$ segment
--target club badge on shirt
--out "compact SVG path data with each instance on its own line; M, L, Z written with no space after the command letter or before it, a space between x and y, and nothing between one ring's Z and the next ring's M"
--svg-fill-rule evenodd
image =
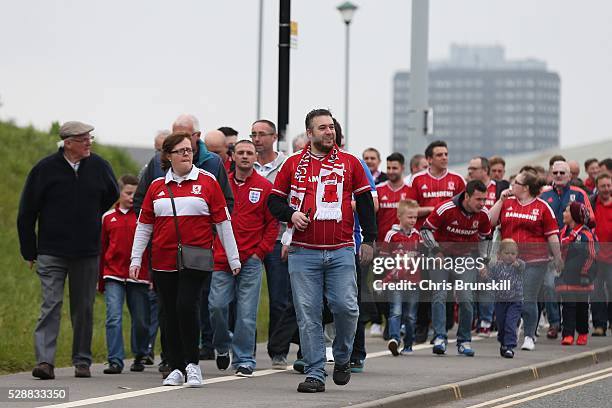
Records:
M201 191L202 187L201 185L192 185L191 195L192 194L197 195L201 195Z
M249 201L255 204L255 203L259 202L261 193L260 191L252 190L250 190L249 193Z

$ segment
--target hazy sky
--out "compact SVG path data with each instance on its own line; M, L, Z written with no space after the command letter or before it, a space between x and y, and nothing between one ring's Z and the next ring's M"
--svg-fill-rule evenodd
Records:
M255 116L257 47L258 0L93 1L87 0L0 0L0 118L47 129L52 121L80 120L94 124L99 141L117 144L151 145L155 130L169 127L177 115L187 111L199 117L204 131L221 126L233 126L245 137ZM505 46L507 58L536 58L546 61L549 69L558 72L561 78L561 141L563 146L611 138L609 101L612 90L612 51L608 42L612 37L612 1L604 0L430 0L430 59L447 58L451 43L478 45L495 44ZM390 153L392 133L392 79L395 71L410 68L410 0L354 0L359 7L351 26L351 95L350 130L351 150L357 152L372 144L386 154ZM292 19L299 24L298 47L291 54L291 95L289 137L303 130L304 115L313 107L328 107L340 120L344 120L344 26L336 7L342 0L292 0ZM265 0L262 116L276 121L278 16L278 0Z

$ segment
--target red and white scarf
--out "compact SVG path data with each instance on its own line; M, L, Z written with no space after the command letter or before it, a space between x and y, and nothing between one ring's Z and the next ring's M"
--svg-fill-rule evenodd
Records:
M316 209L313 220L334 220L337 222L342 222L342 199L344 176L344 164L338 160L339 149L335 144L331 151L322 159L321 168L319 174L316 178L317 183L316 194ZM305 212L302 209L310 165L313 158L310 141L302 151L298 165L291 181L290 191L288 199L289 206L295 210ZM289 223L289 228L283 236L282 242L285 246L290 244L293 231L293 225Z

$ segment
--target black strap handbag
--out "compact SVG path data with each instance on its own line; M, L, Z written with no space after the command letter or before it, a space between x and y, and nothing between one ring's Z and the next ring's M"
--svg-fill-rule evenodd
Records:
M166 185L171 201L173 213L173 218L176 230L177 242L177 270L181 271L185 269L191 269L204 272L212 272L214 268L214 262L213 251L210 249L187 245L183 245L180 234L174 196L169 185Z

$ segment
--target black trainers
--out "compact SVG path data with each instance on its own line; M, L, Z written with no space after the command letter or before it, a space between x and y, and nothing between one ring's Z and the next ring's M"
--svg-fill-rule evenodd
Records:
M103 370L103 373L106 374L120 374L122 371L122 367L118 364L115 362L109 362L109 363L108 367Z
M333 380L336 385L346 385L350 381L351 373L350 363L348 362L344 364L335 364L333 374Z
M222 353L217 353L216 356L216 364L218 369L221 370L226 370L231 364L231 355L229 351L228 352Z
M416 328L415 339L415 343L420 344L420 343L424 343L427 341L428 333L428 326L419 326Z
M145 368L144 362L142 358L136 358L130 367L130 371L135 372L143 372Z
M254 376L253 369L252 367L246 366L239 366L235 373L236 376L243 377L252 377Z
M508 348L504 346L503 345L500 349L500 353L501 357L508 358L513 358L514 356L514 351L510 348Z
M324 392L325 390L325 384L321 381L315 378L311 377L307 377L304 382L299 384L297 390L299 392L305 393L309 393Z
M54 366L44 362L38 364L33 368L32 375L33 376L42 380L55 379L54 370Z
M143 362L144 365L150 366L154 365L154 355L151 351L147 356L144 357Z
M75 377L78 378L90 378L91 374L89 366L86 364L77 364L75 367Z
M166 361L162 360L159 365L158 370L162 375L163 380L164 379L167 378L169 374L173 371Z

